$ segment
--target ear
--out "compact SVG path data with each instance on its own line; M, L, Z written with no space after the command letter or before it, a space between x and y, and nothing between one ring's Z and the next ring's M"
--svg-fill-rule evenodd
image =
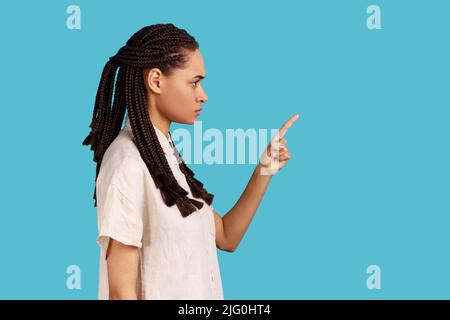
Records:
M162 74L161 70L157 68L153 68L149 70L147 70L144 74L144 78L147 88L156 93L160 93L161 91L161 80L163 75Z

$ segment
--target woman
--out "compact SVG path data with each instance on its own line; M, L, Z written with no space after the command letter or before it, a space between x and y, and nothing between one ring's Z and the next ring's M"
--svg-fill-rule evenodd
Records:
M282 128L264 153L240 199L230 211L222 217L214 209L212 203L213 197L182 160L174 146L170 134L171 122L193 124L200 112L201 106L208 98L200 82L206 76L203 60L197 41L185 31L170 24L158 24L145 27L135 33L117 53L109 59L104 68L96 97L90 133L82 145L91 145L97 165L94 198L98 213L98 223L99 233L97 241L101 248L99 282L99 299L224 299L216 249L233 252L243 237L264 194L272 175L262 172L267 169L275 173L288 162L290 155L283 136L298 116L292 117ZM125 127L121 129L126 109Z

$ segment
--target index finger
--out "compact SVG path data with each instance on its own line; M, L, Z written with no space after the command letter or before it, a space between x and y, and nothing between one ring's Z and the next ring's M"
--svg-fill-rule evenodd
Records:
M280 139L284 137L288 130L292 125L299 117L299 114L297 114L293 116L288 120L287 120L279 130L275 136L276 139Z

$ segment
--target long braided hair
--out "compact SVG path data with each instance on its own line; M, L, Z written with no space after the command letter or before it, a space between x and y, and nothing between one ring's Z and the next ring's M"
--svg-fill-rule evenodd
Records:
M135 143L157 187L160 191L164 202L168 206L176 205L179 209L182 216L186 217L203 206L203 202L188 197L188 192L181 187L176 180L171 170L150 119L147 104L147 98L144 77L145 72L152 68L159 68L163 74L169 76L177 68L183 67L188 60L186 52L193 51L199 48L197 41L183 29L178 28L172 24L155 24L143 28L136 32L114 56L110 57L103 70L96 96L92 121L90 125L91 131L82 144L89 145L94 152L93 161L97 163L96 172L96 182L105 151L120 132L125 113L127 109ZM204 200L209 206L212 202L214 195L207 192L200 181L195 178L193 171L181 160L178 165L185 176L193 196ZM93 198L97 208L96 188L95 186Z

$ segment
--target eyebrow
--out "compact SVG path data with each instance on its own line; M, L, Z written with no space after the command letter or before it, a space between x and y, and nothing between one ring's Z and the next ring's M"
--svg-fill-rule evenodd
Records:
M205 77L206 76L198 75L196 76L194 76L193 79L198 78L200 79L204 79Z

